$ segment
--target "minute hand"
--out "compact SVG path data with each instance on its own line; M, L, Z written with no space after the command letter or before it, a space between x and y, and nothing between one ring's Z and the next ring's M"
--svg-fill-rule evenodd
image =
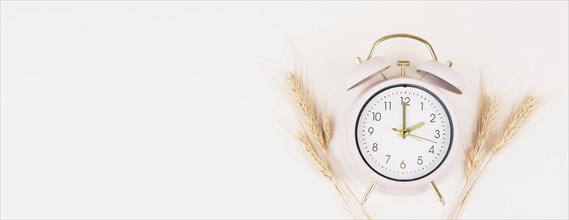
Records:
M420 139L431 142L437 144L439 143L419 136L412 134L408 133L410 134L407 134L407 135Z
M402 111L403 109L402 116L402 130L406 130L406 103L404 102L402 102Z

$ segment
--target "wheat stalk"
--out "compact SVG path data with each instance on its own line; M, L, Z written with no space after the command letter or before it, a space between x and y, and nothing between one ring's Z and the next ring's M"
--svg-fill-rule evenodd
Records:
M298 117L302 125L301 131L295 136L302 145L304 150L322 175L328 180L333 183L336 190L339 194L344 203L344 207L355 220L356 218L350 205L350 201L357 206L363 215L368 219L372 219L367 210L359 204L358 200L353 193L351 189L345 182L339 173L335 170L332 156L328 154L329 145L332 135L332 120L323 112L318 110L316 105L307 88L308 87L302 79L301 74L296 71L290 70L287 75L289 90L296 108ZM345 195L344 191L348 191L350 196L351 201ZM338 180L341 180L343 187Z
M466 162L465 167L466 179L459 194L459 200L463 198L468 189L469 183L471 179L477 170L480 164L484 159L488 150L487 149L487 142L491 132L494 129L498 108L496 96L489 95L486 90L484 81L481 77L479 100L479 106L477 114L477 125L474 136L466 153ZM461 209L463 204L462 202L455 202L448 218L453 218L453 215L456 213L457 209Z
M482 145L481 149L476 149L478 144L474 144L469 150L467 154L467 178L459 197L459 202L455 203L455 206L448 217L454 219L458 217L467 199L480 177L497 154L507 147L513 138L517 136L527 123L531 116L535 113L540 99L532 92L528 92L516 107L512 109L503 129L495 141L491 144L487 144L488 137L481 137L484 135L489 135L477 129L475 140L480 140ZM493 126L493 122L489 122L484 119L484 114L479 114L478 121L479 125L478 129L480 129L480 124L488 123L490 130L487 132L491 132ZM484 153L476 152L478 151L482 151ZM483 161L482 165L479 164Z

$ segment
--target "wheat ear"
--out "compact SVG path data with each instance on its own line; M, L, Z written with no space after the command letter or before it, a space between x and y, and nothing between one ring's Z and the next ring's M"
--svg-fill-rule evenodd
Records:
M290 90L293 97L298 110L299 110L304 120L303 121L309 129L312 134L312 137L317 140L320 148L327 149L327 143L325 139L324 129L322 128L322 124L319 120L319 115L314 104L311 99L307 90L303 85L303 83L299 76L293 72L288 73L288 81ZM327 117L325 117L327 121Z
M305 133L300 133L297 138L303 145L305 150L308 154L310 158L325 178L331 181L334 179L330 166L326 160L322 158L320 154L312 144L307 134Z
M327 147L330 141L332 133L332 124L329 117L325 115L323 117L322 115L323 123L322 121L323 131L323 138L324 146L327 146L323 149L327 150Z
M478 112L477 123L477 127L476 132L474 136L473 145L469 149L467 155L467 164L466 169L467 179L470 179L480 164L484 157L487 150L487 142L490 135L495 126L496 117L498 109L497 101L495 96L490 96L486 91L483 80L481 83L481 89L479 101L480 101L480 106Z
M514 109L512 111L506 123L506 125L498 139L491 148L491 156L493 157L505 148L511 141L515 136L517 136L527 122L530 118L536 111L540 99L533 94L533 92L530 92L523 98L518 106Z

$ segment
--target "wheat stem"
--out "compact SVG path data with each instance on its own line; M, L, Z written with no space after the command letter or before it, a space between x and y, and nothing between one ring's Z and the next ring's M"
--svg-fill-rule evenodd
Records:
M332 183L334 184L335 188L339 194L344 203L344 209L349 212L353 219L357 219L354 214L352 210L349 205L349 201L346 198L344 194L341 189L341 187L335 179L332 179Z
M457 196L457 200L453 203L453 206L447 217L447 219L453 219L454 214L460 203L459 203L464 195L466 190L468 189L466 189L468 182L468 180L465 180L462 186L458 198Z
M343 177L343 176L339 174L338 177L348 191L354 204L357 206L367 219L372 219L371 215L369 213L365 207L360 203L359 199L352 190L347 183Z
M485 161L482 165L480 171L476 173L474 178L470 180L470 184L467 184L466 191L461 200L460 201L459 205L452 218L453 219L457 219L460 214L463 208L466 201L474 187L477 183L479 179L482 174L486 169L488 164L489 164L492 159L492 157L488 158L490 159L485 160Z

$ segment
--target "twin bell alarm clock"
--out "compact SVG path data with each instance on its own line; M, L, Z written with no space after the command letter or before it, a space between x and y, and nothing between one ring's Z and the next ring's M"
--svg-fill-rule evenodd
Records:
M369 178L370 184L362 201L362 205L377 185L382 191L396 193L415 194L432 188L440 202L444 205L444 200L435 182L448 167L457 147L459 137L457 121L452 107L446 99L441 90L460 95L463 89L463 79L452 67L452 62L440 63L430 43L420 37L408 34L393 34L381 38L375 41L366 59L356 58L357 65L349 72L345 87L347 91L355 90L366 82L375 81L361 91L348 111L345 151L349 166L361 177ZM428 49L432 59L415 65L413 61L405 60L394 61L374 54L377 46L384 41L397 38L412 39L424 44ZM389 79L385 74L393 65L397 65L400 72L400 77Z

